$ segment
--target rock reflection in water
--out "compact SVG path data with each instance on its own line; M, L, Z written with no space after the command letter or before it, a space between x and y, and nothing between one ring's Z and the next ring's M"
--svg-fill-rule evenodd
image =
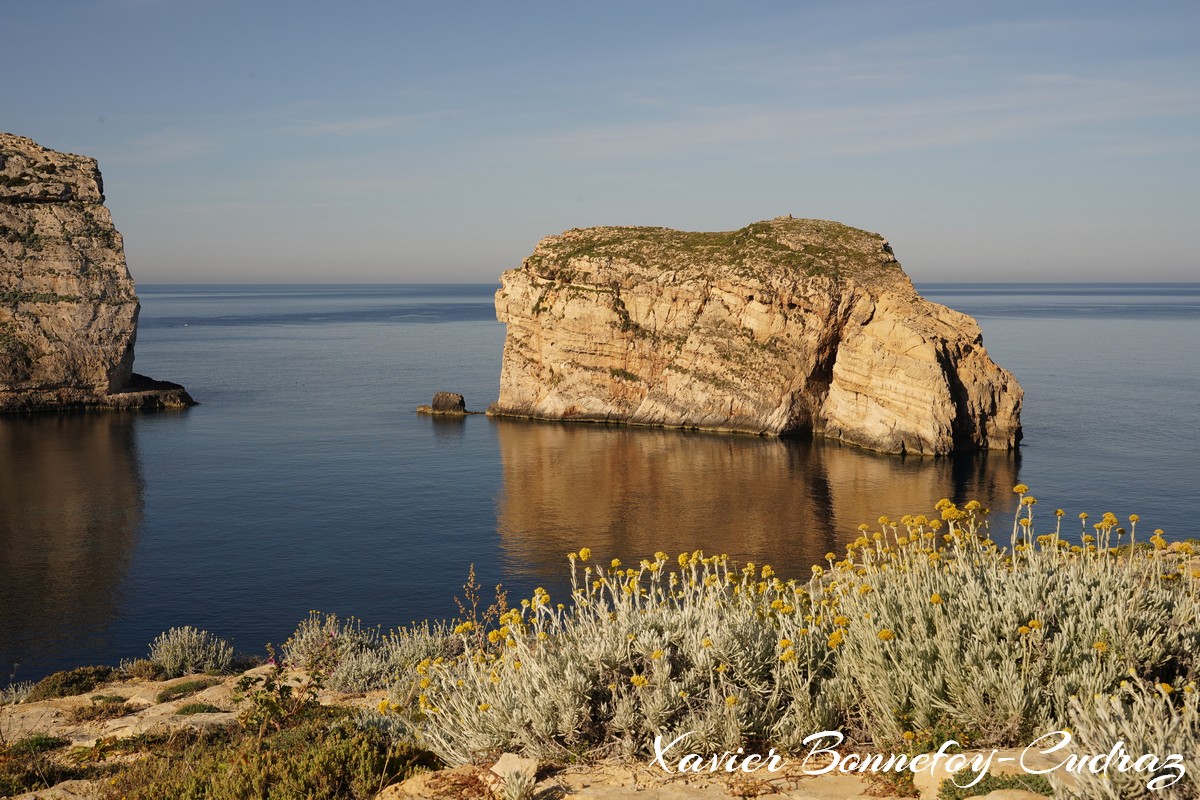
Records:
M74 649L104 652L108 629L118 614L119 587L127 571L142 519L143 493L141 472L135 445L133 416L110 413L25 417L0 417L0 667L2 684L14 662L20 662L16 679L40 673L39 662L54 655L64 639L72 641Z
M1017 455L997 452L935 459L885 456L834 443L580 424L535 423L494 418L503 468L504 485L498 501L497 521L507 574L559 584L566 570L566 553L587 545L601 558L621 557L627 564L661 549L671 555L699 549L709 553L726 553L741 562L771 563L781 575L804 576L831 551L842 555L846 543L858 536L857 524L910 513L934 514L933 505L944 496L960 502L975 498L990 508L1010 508L1020 460Z

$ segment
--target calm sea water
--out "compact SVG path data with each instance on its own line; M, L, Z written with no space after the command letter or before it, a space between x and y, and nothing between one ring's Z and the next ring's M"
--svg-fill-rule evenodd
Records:
M923 294L978 318L990 353L1026 387L1025 440L1019 453L933 459L888 457L828 443L487 419L437 421L413 412L437 390L461 391L475 410L495 399L504 329L493 319L492 286L144 286L136 368L147 375L182 382L203 405L181 413L0 418L0 678L33 679L57 668L143 656L156 634L188 623L219 633L250 653L284 640L311 608L353 616L388 629L416 619L450 617L471 563L486 587L500 582L517 598L540 586L564 595L566 552L587 545L605 559L701 549L774 564L780 573L800 574L854 536L859 522L929 510L938 498L979 499L999 512L1012 513L1014 483L1027 482L1041 500L1039 511L1140 513L1145 532L1160 526L1173 538L1199 534L1194 508L1200 444L1200 285L924 285Z

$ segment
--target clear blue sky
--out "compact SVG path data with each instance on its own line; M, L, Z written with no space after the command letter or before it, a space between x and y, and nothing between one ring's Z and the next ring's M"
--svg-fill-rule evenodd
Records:
M648 224L695 230L726 230L780 214L833 219L884 234L915 280L1195 280L1200 273L1200 6L1199 2L740 2L331 2L226 0L62 0L4 3L0 128L100 160L110 206L139 282L295 282L490 281L519 262L545 234L600 224Z

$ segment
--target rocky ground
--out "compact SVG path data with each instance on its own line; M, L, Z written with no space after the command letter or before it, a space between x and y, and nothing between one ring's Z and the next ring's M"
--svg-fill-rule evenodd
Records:
M491 800L504 797L504 778L521 771L534 777L534 800L722 800L751 797L796 800L838 800L850 798L887 798L893 795L855 775L806 775L797 760L776 773L677 775L641 762L608 761L588 765L552 768L508 754L496 765L465 766L420 774L378 792L377 800ZM118 763L140 757L112 745L121 740L182 730L230 725L236 722L235 684L241 676L190 676L167 681L125 680L107 684L81 695L28 702L0 707L0 744L16 742L37 733L70 741L59 750L64 758L109 758ZM103 786L95 780L67 780L47 789L14 796L16 800L97 800ZM375 708L384 693L348 695L324 691L318 693L321 704L354 708ZM1009 790L985 795L990 800L1022 800L1041 796ZM927 776L917 775L924 799L936 797ZM270 667L257 667L246 674L263 675Z

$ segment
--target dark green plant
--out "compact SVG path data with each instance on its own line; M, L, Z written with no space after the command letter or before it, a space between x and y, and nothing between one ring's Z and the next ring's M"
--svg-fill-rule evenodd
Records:
M637 375L627 370L620 368L611 368L609 371L611 377L622 380L633 382L640 382L641 378Z
M262 675L245 675L235 683L234 702L243 706L239 714L239 720L247 730L256 730L260 741L269 730L279 731L312 717L321 708L316 695L321 686L320 678L310 675L298 684L288 683L286 671L273 664ZM268 644L268 652L273 652L273 648Z
M11 290L4 292L0 292L0 303L14 306L20 303L45 303L78 302L82 298L72 295L63 295L51 292L35 292Z
M16 741L8 749L9 755L33 754L51 751L64 747L70 743L68 739L47 734L35 733Z
M181 716L188 716L203 713L216 713L221 712L221 709L213 705L202 702L193 702L184 705L178 708L175 713Z
M189 800L363 800L421 768L433 765L428 755L406 746L395 746L380 732L357 730L330 723L329 719L309 719L294 727L281 729L260 740L247 734L230 741L197 739L183 747L158 748L125 769L103 787L103 800L158 800L165 797Z
M8 797L51 787L61 781L83 776L80 771L60 763L50 753L67 745L68 740L43 734L33 734L6 746L0 741L0 797Z
M52 698L73 696L90 692L103 683L113 679L115 670L106 666L89 666L53 673L35 684L25 701L30 702Z
M96 694L89 699L94 703L120 703L125 702L128 698L124 696L112 694L108 695L104 694Z
M939 800L964 800L969 797L988 795L991 792L1004 789L1019 789L1050 797L1054 797L1054 791L1049 781L1043 776L1030 774L1018 775L998 775L988 774L971 787L963 788L958 786L950 779L943 780L937 796Z

